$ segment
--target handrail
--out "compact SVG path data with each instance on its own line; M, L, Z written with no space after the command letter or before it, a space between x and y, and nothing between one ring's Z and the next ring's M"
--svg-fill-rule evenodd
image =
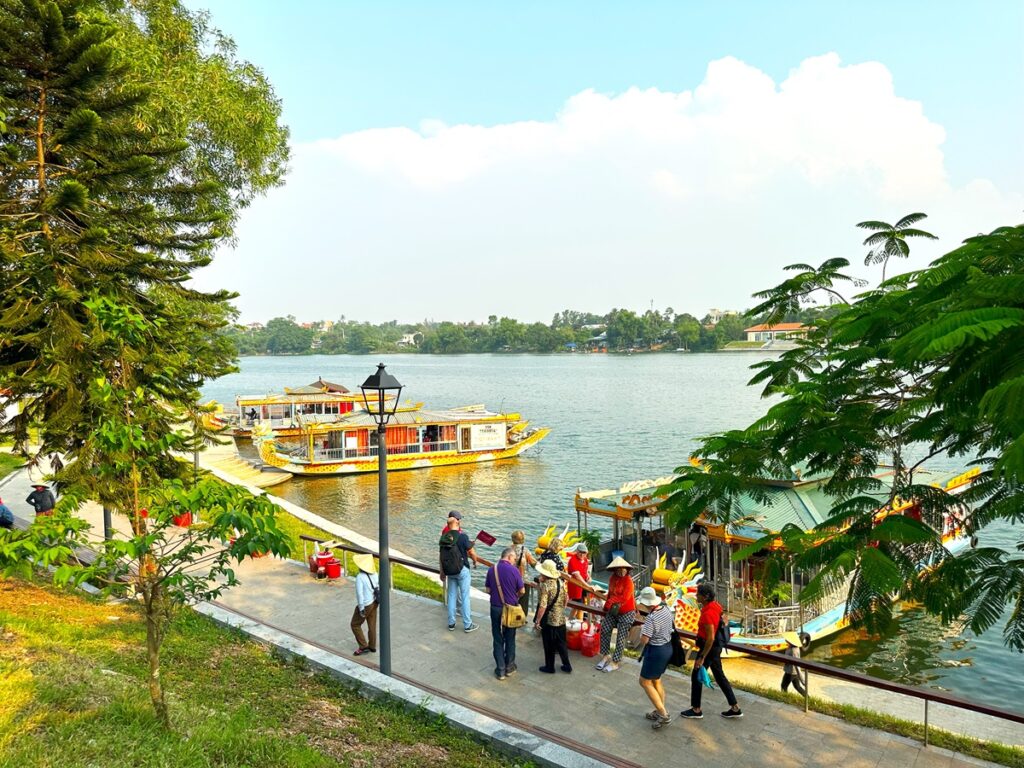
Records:
M728 642L725 647L747 655L758 660L778 665L791 665L817 674L860 685L923 700L925 704L925 745L928 745L928 703L931 702L974 712L1024 725L1024 714L982 703L966 700L944 692L930 690L884 680L861 673L761 649L741 642ZM401 558L391 557L390 562L440 575L440 571L422 563ZM574 601L568 601L567 606L597 615L605 615L603 609ZM335 549L378 556L376 552L352 545L337 545ZM302 534L300 539L318 544L329 540ZM696 633L676 630L679 635L691 641L697 641ZM642 624L642 620L636 619L633 626ZM535 588L532 583L528 583L529 588ZM808 700L805 694L805 709Z

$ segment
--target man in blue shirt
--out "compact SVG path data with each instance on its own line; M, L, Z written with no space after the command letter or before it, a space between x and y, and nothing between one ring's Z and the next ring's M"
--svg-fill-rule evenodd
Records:
M14 519L12 511L3 503L2 499L0 499L0 528L11 529L13 528Z
M441 538L440 569L446 592L446 601L448 612L448 629L454 632L455 626L457 601L461 602L461 610L464 632L469 633L478 629L478 625L472 622L470 599L472 564L487 562L478 557L469 538L461 529L461 520L454 516L449 516L447 529Z
M488 571L484 585L490 597L490 615L493 645L493 654L496 664L495 675L498 680L505 680L507 675L516 671L516 628L502 627L502 614L505 606L518 606L520 596L526 591L521 573L515 562L515 548L509 547L502 551L499 561Z

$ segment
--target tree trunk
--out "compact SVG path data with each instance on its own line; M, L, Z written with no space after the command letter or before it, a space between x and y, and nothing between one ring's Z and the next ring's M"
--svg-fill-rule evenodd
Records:
M160 652L163 636L163 601L161 588L158 583L145 588L146 636L148 667L148 686L156 717L165 728L170 728L169 715L161 679L160 660Z
M42 216L46 193L46 173L44 140L47 97L46 88L42 87L39 94L36 131L37 175L39 210ZM50 237L50 227L44 214L42 220L42 232L48 241Z

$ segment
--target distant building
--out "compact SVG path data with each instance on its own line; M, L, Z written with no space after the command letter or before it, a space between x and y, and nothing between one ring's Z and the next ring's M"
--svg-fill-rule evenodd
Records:
M253 322L244 326L251 332L256 332L264 330L264 325L259 322Z
M778 323L773 325L760 324L744 329L746 340L752 342L757 341L768 342L782 339L805 338L810 328L801 323Z
M397 343L397 346L404 346L408 347L410 346L414 347L417 346L416 339L416 333L405 333Z
M716 326L725 316L737 316L739 313L733 310L722 310L715 308L711 308L703 321L703 325L708 326Z

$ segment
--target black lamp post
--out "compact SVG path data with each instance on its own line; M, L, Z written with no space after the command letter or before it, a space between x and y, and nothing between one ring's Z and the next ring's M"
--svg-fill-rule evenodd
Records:
M389 552L386 425L397 410L400 394L403 387L394 377L386 372L384 363L379 363L376 371L361 386L365 407L377 424L379 533L379 588L380 594L379 617L379 634L380 672L391 676L390 596L391 574ZM393 395L393 399L388 403L388 394Z

